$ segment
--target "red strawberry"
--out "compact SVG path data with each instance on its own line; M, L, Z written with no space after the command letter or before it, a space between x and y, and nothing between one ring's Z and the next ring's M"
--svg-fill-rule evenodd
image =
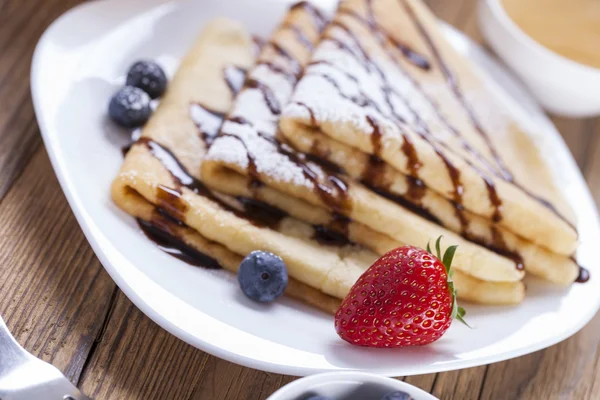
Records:
M427 251L413 246L404 246L388 252L374 263L356 282L342 303L335 316L335 328L340 337L351 344L372 347L400 347L430 344L440 338L450 326L453 317L463 322L464 310L457 305L450 267L457 246L449 246L443 257L443 264L440 260L440 237L436 242L437 257L433 256L428 243Z

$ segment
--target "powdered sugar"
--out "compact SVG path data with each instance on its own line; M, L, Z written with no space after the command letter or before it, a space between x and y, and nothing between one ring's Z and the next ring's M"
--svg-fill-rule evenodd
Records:
M278 181L290 183L297 185L312 187L312 183L305 178L301 168L285 155L279 152L276 145L270 141L259 136L254 127L226 120L222 128L222 135L212 144L208 158L238 165L245 169L249 167L248 152L256 165L256 171L260 174L266 175Z
M253 124L255 130L271 135L275 134L278 118L278 117L272 114L264 99L262 93L257 89L243 89L236 99L231 115L234 117L242 117Z
M398 136L410 126L416 131L418 125L425 121L435 127L435 133L441 133L440 138L448 135L448 129L440 120L435 106L398 63L382 50L371 49L367 59L349 34L340 27L328 30L328 36L336 40L326 39L319 45L303 78L299 83L288 106L284 110L283 117L301 120L304 124L311 124L308 108L312 111L314 118L319 126L324 122L353 126L357 131L369 135L374 131L368 122L367 117L376 120L384 136ZM341 42L342 46L334 41Z
M227 137L220 137L213 143L207 156L207 159L217 160L225 163L238 165L244 168L248 168L248 161L245 148L243 144L240 141L233 137L225 136Z
M304 175L301 167L280 152L277 145L272 141L277 131L278 117L269 106L267 96L271 94L280 105L286 104L294 87L285 74L271 70L268 66L260 64L250 72L249 77L264 87L247 87L242 90L237 97L231 114L231 118L223 124L219 137L212 143L207 158L225 163L235 164L248 171L250 158L255 165L256 171L259 175L267 176L277 181L312 188L312 184ZM242 121L236 121L235 117L241 117Z
M189 110L191 118L194 122L202 131L207 132L217 132L221 125L223 120L221 115L217 115L209 111L197 104L191 104Z
M308 122L310 117L306 108L296 103L301 103L306 105L312 110L317 121L348 124L365 133L372 133L372 128L366 119L367 114L382 119L381 115L376 108L381 109L384 105L384 100L380 89L381 81L375 76L375 72L367 71L358 59L348 52L340 49L332 41L325 40L318 47L313 56L313 64L307 68L292 97L292 102L284 109L284 117L301 118ZM374 105L360 106L347 98L358 97L362 92L367 94L373 101ZM330 34L337 33L344 35L343 31L336 29L332 29Z
M344 99L341 97L332 95L336 89L332 87L330 83L320 75L307 74L302 80L295 91L293 103L290 103L284 110L285 117L303 117L307 122L311 120L306 108L297 104L306 104L313 112L314 117L318 122L327 121L331 123L343 123L350 124L358 130L371 133L372 129L365 119L366 110L352 102Z
M132 110L139 111L149 106L151 100L149 95L145 92L140 89L132 87L127 86L122 89L123 96L117 96L118 100L124 108Z
M272 89L275 96L280 104L286 104L292 94L293 86L285 75L281 73L273 71L267 66L263 64L258 64L251 72L249 76L255 79L268 85Z

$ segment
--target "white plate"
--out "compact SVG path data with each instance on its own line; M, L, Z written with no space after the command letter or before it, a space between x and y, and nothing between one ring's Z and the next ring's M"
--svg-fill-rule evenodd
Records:
M527 299L519 307L468 307L470 321L477 329L470 330L457 324L436 344L420 348L381 350L352 347L336 337L331 317L286 299L269 306L252 304L241 295L233 276L224 271L210 271L192 267L163 253L140 233L133 219L115 207L109 198L109 187L122 162L120 147L128 139L104 120L108 99L122 81L122 76L131 62L140 58L155 58L172 69L206 21L216 16L228 16L244 22L251 32L266 36L285 11L287 2L276 0L250 1L244 0L176 2L153 0L108 0L87 3L69 12L54 23L42 37L35 52L32 71L32 90L36 113L53 166L68 200L86 236L104 266L123 292L146 314L165 329L192 345L224 359L258 369L293 375L303 375L338 369L355 369L396 376L428 373L481 365L529 353L563 340L584 326L597 311L600 300L600 269L594 258L594 248L600 241L597 210L579 171L562 139L546 117L512 77L466 37L450 28L444 29L452 44L489 72L499 85L514 95L518 103L505 97L506 107L519 114L538 130L537 142L549 150L554 165L560 166L559 178L578 215L581 240L580 259L592 272L592 279L586 284L561 289L533 280L528 281Z

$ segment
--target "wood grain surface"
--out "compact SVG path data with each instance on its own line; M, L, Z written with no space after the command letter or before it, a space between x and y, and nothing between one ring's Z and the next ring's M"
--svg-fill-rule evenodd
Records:
M29 90L29 70L34 46L44 29L59 15L79 2L75 0L0 0L0 312L19 342L33 354L55 365L88 394L98 399L264 399L275 390L295 378L245 368L210 356L182 342L159 327L138 310L116 286L101 266L84 237L64 198L41 142L33 111ZM600 399L600 369L598 365L600 340L600 317L596 316L582 331L562 343L526 356L492 365L451 372L401 378L443 399ZM590 187L597 203L600 199L600 119L572 120L555 117L554 121L572 152ZM438 16L466 32L476 40L481 41L475 18L475 0L429 0L429 4Z

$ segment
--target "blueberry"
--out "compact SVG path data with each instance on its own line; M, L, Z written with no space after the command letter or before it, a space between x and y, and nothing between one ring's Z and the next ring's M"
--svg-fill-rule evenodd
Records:
M150 97L143 90L130 86L125 86L113 95L110 101L108 111L111 118L120 125L127 128L134 128L142 126L149 118L152 112L150 105Z
M241 263L238 273L238 281L243 292L251 299L261 302L269 302L274 300L282 295L288 283L288 276L286 266L282 259L274 254L263 251L252 251Z
M161 67L156 63L152 61L143 60L135 63L129 69L126 80L126 85L134 86L143 90L153 99L161 96L165 92L167 84L167 78Z
M413 400L413 398L408 394L404 392L400 391L395 391L385 395L380 399L383 400Z

